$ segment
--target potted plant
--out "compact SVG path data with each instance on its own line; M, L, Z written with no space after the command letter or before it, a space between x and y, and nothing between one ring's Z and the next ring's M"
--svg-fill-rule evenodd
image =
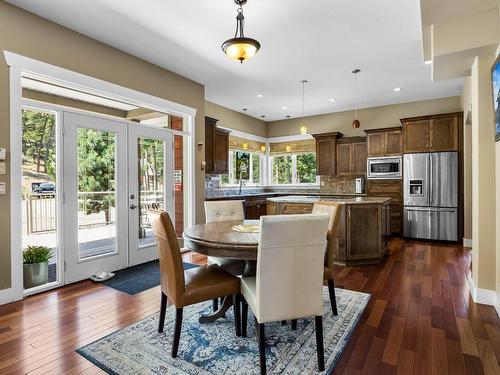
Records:
M53 255L51 249L45 246L41 246L29 245L23 252L23 274L24 288L26 289L41 285L46 284L48 279L48 261Z

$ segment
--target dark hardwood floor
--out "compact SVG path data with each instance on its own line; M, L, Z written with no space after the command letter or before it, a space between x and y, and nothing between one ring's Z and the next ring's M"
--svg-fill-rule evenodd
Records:
M469 272L470 252L460 246L396 240L392 242L392 253L383 264L378 266L340 267L336 269L336 286L371 293L372 298L336 367L334 374L500 374L500 321L493 307L472 303L465 274ZM22 301L0 307L0 374L28 373L32 374L51 373L94 374L102 372L73 351L78 347L128 325L159 310L159 290L155 288L130 296L88 280L27 298ZM189 253L183 256L185 261L200 264L206 264L206 257Z

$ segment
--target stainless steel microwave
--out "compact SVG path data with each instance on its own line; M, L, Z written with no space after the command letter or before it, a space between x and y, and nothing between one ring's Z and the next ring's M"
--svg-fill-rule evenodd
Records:
M395 157L373 157L367 159L367 179L402 179L402 156L397 156Z

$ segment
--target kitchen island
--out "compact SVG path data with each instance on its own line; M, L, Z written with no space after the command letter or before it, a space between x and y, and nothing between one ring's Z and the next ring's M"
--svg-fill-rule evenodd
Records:
M344 266L371 264L378 264L383 260L386 254L391 232L390 223L390 205L391 199L386 197L345 197L327 198L315 196L284 196L267 199L267 215L292 214L300 214L311 213L315 201L323 201L336 202L342 204L338 235L336 239L335 263Z

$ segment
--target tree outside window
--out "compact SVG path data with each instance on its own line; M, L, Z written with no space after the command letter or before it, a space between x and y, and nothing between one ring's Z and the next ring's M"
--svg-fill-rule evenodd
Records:
M292 157L289 155L285 155L283 156L276 156L272 158L272 184L292 184Z
M296 155L297 179L297 183L301 184L302 183L316 183L316 153L305 153Z
M315 184L317 180L316 171L316 153L301 153L297 154L276 155L272 157L271 165L272 171L272 184L280 185L287 184L295 185L300 184Z

